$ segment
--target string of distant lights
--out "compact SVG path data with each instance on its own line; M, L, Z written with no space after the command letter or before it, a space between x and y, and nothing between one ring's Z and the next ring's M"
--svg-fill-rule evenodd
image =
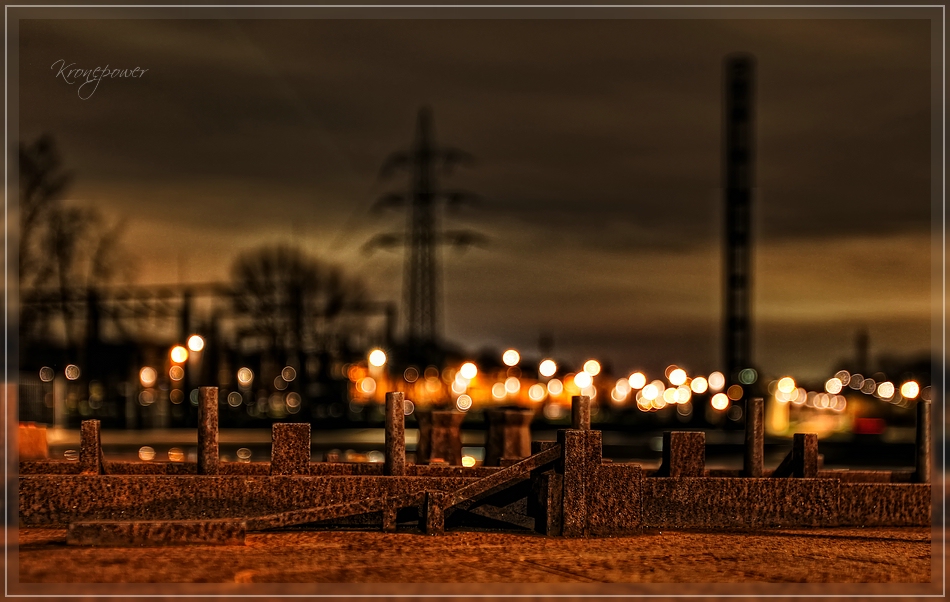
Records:
M372 349L364 362L343 364L340 375L351 381L350 399L356 403L382 402L385 391L400 390L407 393L406 413L411 414L416 405L441 404L448 398L462 412L487 403L510 403L529 405L545 402L544 413L550 419L560 418L573 395L587 395L594 401L602 391L614 407L622 407L632 400L641 412L655 412L674 406L682 416L691 414L693 397L707 395L710 410L727 413L746 393L743 387L754 384L759 376L754 369L743 369L738 376L739 383L727 387L724 375L719 370L706 375L689 375L685 368L672 364L665 369L663 378L650 379L643 371L635 371L610 383L597 360L589 358L580 370L559 375L560 366L552 359L546 357L537 364L538 379L522 375L520 352L510 348L502 354L503 370L481 370L472 360L441 370L432 365L422 370L413 366L406 368L401 375L393 376L386 369L388 358L383 349ZM879 380L841 369L824 383L824 391L805 390L790 375L771 381L767 390L777 403L843 413L847 406L846 389L905 408L918 398L930 399L932 389L909 379L898 386L879 373ZM257 411L262 414L298 413L303 399L298 392L284 392L296 378L296 369L288 365L274 378L272 394L257 397ZM196 334L188 338L186 345L175 345L169 352L168 379L179 383L184 377L184 364L191 354L199 354L205 346L204 338ZM244 366L236 370L237 390L228 392L223 401L235 409L255 400L251 396L255 375L251 368ZM138 398L141 405L149 406L157 399L153 389L159 380L158 369L145 365L138 374L142 389ZM80 375L79 366L69 363L63 372L67 380L76 381ZM49 382L56 376L52 368L45 366L39 370L40 381ZM174 387L169 394L171 403L183 403L184 392ZM193 405L198 401L196 388L188 395ZM740 411L729 415L735 419L742 415Z

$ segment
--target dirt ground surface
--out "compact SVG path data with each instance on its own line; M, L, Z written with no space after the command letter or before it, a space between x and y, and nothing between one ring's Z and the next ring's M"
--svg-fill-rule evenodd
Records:
M579 539L546 538L541 536L475 532L453 532L437 537L408 533L304 531L248 534L245 546L173 546L161 548L81 548L65 545L66 529L23 529L19 531L19 583L479 583L720 583L750 582L827 583L925 583L931 581L931 531L927 528L844 528L754 532L713 532L649 531L630 537Z

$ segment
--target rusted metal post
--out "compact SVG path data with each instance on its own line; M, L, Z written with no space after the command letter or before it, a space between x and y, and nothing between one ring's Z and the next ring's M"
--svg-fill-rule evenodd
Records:
M81 422L80 461L80 466L81 474L86 475L94 475L103 474L103 461L101 443L100 424L100 420L84 420Z
M272 427L271 475L305 475L309 473L309 465L311 453L311 425L307 423L274 423Z
M198 423L198 451L197 474L202 475L212 475L218 473L219 454L218 447L218 387L199 387Z
M439 462L444 462L453 465L461 465L462 459L461 432L461 424L465 418L465 413L448 410L434 410L430 412L418 412L419 428L419 441L416 453L416 464L429 464Z
M914 480L919 483L931 483L931 477L932 462L931 427L932 401L920 399L917 403L916 444L916 466L914 476Z
M585 395L572 396L572 412L571 416L572 422L572 429L577 430L590 430L591 423L590 406L590 397Z
M745 422L745 444L743 470L743 476L757 478L762 478L764 471L764 402L762 398L752 398L747 400Z
M531 438L530 425L534 415L533 410L523 409L499 409L487 411L488 428L486 438L486 445L485 466L498 466L513 462L531 455Z
M405 433L405 395L401 392L388 392L385 399L385 446L384 475L401 476L406 474Z
M701 431L673 431L663 433L663 457L661 467L656 476L681 477L704 477L705 465L705 433Z

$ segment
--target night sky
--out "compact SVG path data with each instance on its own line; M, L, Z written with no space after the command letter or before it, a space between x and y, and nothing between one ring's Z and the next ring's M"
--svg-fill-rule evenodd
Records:
M222 281L236 253L264 243L290 242L365 279L374 299L401 300L402 253L360 251L373 234L404 229L403 212L371 212L376 197L405 187L406 179L378 180L379 169L389 153L409 146L420 105L433 107L437 141L470 151L478 162L442 181L445 187L477 192L482 202L445 215L444 226L477 230L490 239L486 247L444 252L445 336L467 348L514 346L533 356L540 332L553 334L556 356L580 362L590 355L611 362L619 374L638 367L655 370L674 362L702 372L720 368L722 190L720 179L722 60L730 51L752 52L757 59L757 188L754 195L754 358L766 373L827 378L852 353L855 333L867 327L873 356L927 353L931 332L930 22L922 20L48 20L20 22L20 138L29 142L45 131L54 135L75 181L67 198L128 220L124 240L140 284ZM102 66L149 69L141 78L104 80L86 101L50 67L60 59L86 69Z

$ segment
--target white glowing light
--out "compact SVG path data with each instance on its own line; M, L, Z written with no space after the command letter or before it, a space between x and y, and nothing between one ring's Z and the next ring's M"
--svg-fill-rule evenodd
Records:
M540 384L533 384L528 390L528 396L531 400L536 402L543 400L546 392L545 386Z
M701 376L699 376L691 380L690 387L693 392L697 394L701 394L706 392L708 388L708 382L706 378Z
M833 394L839 393L842 389L843 385L840 379L836 377L834 377L825 382L825 389L828 393Z
M634 389L642 389L646 383L646 379L645 375L639 372L635 372L630 375L628 379L630 386Z
M591 359L586 361L583 367L583 371L592 376L598 375L601 371L601 365L597 360Z
M590 374L584 371L582 371L575 375L574 379L574 383L579 389L584 389L592 385L592 378Z
M553 360L547 359L541 362L539 366L539 372L541 376L548 377L553 376L557 371L557 364Z
M171 349L170 353L170 357L173 362L177 363L181 363L185 362L188 358L188 350L184 346L178 345Z
M502 357L504 364L510 367L516 366L520 361L520 355L518 351L514 349L509 349L504 352Z
M895 388L892 382L883 382L878 385L877 390L877 394L883 399L889 399L893 397L895 392Z
M797 387L793 378L785 376L779 380L777 386L778 390L784 393L789 394Z
M901 394L904 398L911 399L916 398L920 391L919 385L914 381L908 381L902 385L900 390Z
M190 350L194 352L198 352L202 351L205 345L205 341L200 335L194 334L189 337L187 341L187 345Z
M673 385L678 386L684 384L686 381L687 375L685 371L681 368L677 368L670 372L669 378L669 382Z
M387 357L384 351L380 349L375 349L370 352L368 358L369 364L375 367L381 367L385 365L387 361Z
M139 375L141 383L143 387L151 387L155 384L157 377L157 373L155 369L150 367L143 367L140 371Z
M708 378L708 384L709 388L713 391L720 391L725 385L725 379L724 375L720 372L717 371L710 374Z
M465 362L460 368L459 373L465 378L470 380L475 378L478 372L478 370L475 364L471 362Z
M716 393L712 398L710 402L713 408L719 411L723 411L728 408L730 403L729 398L725 394L721 393Z

